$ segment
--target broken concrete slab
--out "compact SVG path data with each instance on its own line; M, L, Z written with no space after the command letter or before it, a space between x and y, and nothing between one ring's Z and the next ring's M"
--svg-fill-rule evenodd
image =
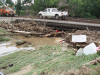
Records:
M80 56L84 54L83 52L83 48L81 48L77 51L76 56Z
M86 55L96 53L97 52L96 49L96 45L93 43L90 44L83 49L83 53Z

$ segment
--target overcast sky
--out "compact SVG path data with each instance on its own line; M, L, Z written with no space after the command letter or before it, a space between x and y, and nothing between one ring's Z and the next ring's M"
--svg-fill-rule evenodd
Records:
M14 3L14 5L16 1L17 3L17 0L12 0ZM34 0L31 2L34 3ZM22 1L24 0L20 0Z
M14 3L14 5L16 1L17 3L17 0L12 0Z

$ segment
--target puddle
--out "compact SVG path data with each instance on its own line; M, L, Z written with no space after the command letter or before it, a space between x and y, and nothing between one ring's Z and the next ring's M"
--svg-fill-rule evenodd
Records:
M3 43L0 44L0 57L3 56L16 52L22 50L35 50L35 48L33 47L24 47L24 45L16 46L16 41L21 40L25 41L33 43L31 44L34 45L37 47L37 46L50 45L56 45L60 44L54 41L56 41L55 38L49 38L45 37L47 38L33 37L35 36L26 37L22 35L18 35L20 36L12 36L13 40L9 42ZM58 39L57 38L57 40L58 40ZM61 39L60 38L60 40L61 40ZM28 43L28 45L29 45L29 44Z
M33 36L27 37L20 35L18 36L13 36L14 39L28 41L26 42L30 42L36 46L43 45L56 45L59 44L54 42L55 40L55 38L50 38L46 37L46 38L35 37Z
M6 46L12 44L9 42L5 43L0 44L0 57L3 56L16 52L22 50L35 50L35 48L33 47L27 47L21 48L23 47L19 48L15 47L17 46L10 46L8 47Z
M5 43L0 42L0 47L4 46L9 45L12 43L10 42L3 42Z

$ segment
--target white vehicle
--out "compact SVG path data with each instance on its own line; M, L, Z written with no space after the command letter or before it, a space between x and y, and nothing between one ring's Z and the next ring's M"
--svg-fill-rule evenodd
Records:
M68 14L68 12L64 11L58 11L58 9L56 8L47 8L44 10L39 12L39 15L42 20L43 16L44 18L51 17L55 17L57 19L61 18L64 19L65 19L65 18Z

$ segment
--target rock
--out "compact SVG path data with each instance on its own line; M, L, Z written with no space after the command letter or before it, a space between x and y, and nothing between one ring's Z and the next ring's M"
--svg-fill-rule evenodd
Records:
M83 48L81 48L77 51L76 56L79 56L83 55Z
M90 65L96 65L97 64L96 60L92 61L91 60Z
M5 69L9 66L3 66L2 69Z
M100 63L100 58L96 58L96 59L89 62L83 65L97 65L95 64Z
M95 60L93 60L89 62L84 65L96 65L97 63L97 61Z
M25 43L26 43L26 41L18 40L16 43L16 45L21 45Z
M98 58L96 59L97 63L100 63L100 58Z
M100 41L98 42L95 41L94 43L95 43L97 47L100 46Z
M9 67L12 67L13 65L14 64L9 64Z

